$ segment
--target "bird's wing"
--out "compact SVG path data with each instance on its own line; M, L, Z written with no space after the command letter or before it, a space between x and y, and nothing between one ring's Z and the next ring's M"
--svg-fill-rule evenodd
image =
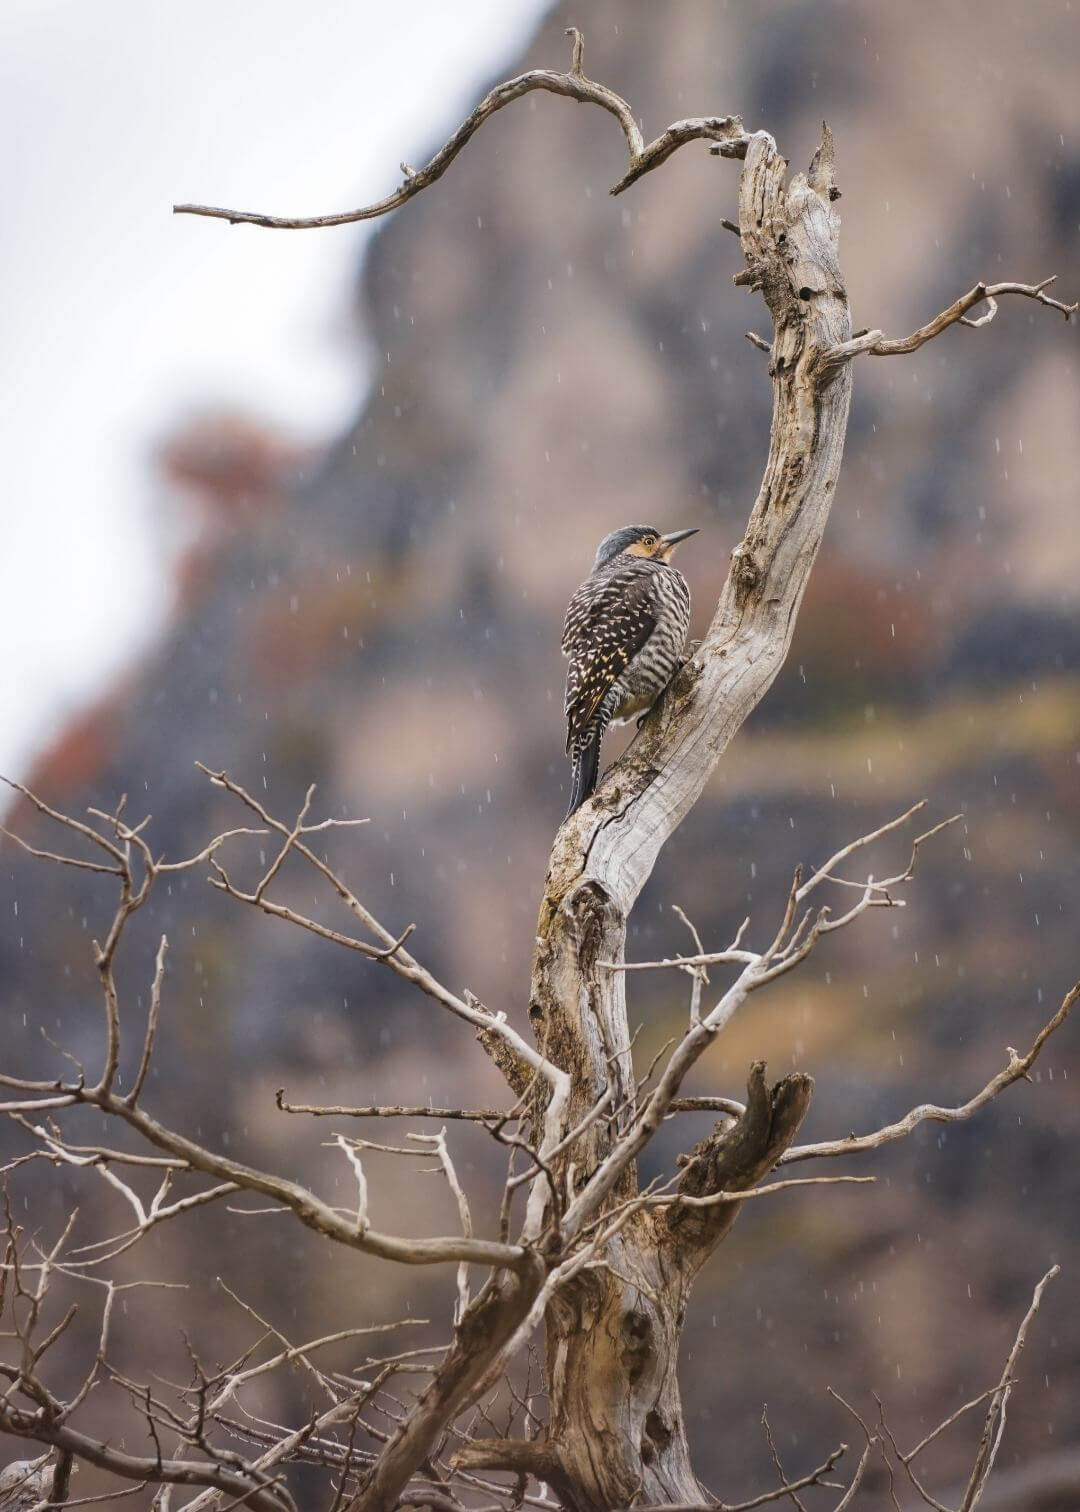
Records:
M561 646L569 661L565 699L568 751L575 736L585 730L608 692L651 635L658 621L651 573L628 568L603 579L589 579L578 588L569 602Z

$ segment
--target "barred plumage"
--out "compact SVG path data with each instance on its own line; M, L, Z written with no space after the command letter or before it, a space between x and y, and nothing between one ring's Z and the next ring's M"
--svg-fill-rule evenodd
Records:
M572 785L568 817L591 795L596 786L600 743L607 726L648 710L677 670L689 627L690 593L685 579L669 560L676 545L696 530L675 531L663 536L651 526L627 526L607 536L598 548L592 572L570 599L561 646L569 661L566 686L567 750L572 760Z

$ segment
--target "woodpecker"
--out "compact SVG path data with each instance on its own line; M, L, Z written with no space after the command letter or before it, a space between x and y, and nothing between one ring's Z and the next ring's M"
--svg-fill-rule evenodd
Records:
M600 743L607 726L648 710L665 688L679 665L689 628L690 594L686 579L669 561L677 544L698 531L694 528L662 534L652 526L626 526L607 535L599 545L590 575L573 594L567 610L561 647L569 662L566 685L567 751L573 763L569 816L593 793L597 780Z

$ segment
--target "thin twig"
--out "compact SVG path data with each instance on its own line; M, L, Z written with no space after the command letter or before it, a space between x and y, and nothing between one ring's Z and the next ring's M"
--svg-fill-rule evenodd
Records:
M147 1024L142 1055L134 1084L126 1099L131 1104L137 1102L148 1074L156 1033L160 1007L161 992L164 975L166 954L168 949L168 938L162 934L155 962L154 976L152 981Z
M1080 980L1068 992L1057 1011L1038 1033L1029 1051L1020 1057L1012 1046L1006 1047L1009 1063L966 1103L952 1108L925 1103L913 1109L899 1121L862 1136L851 1134L844 1139L792 1147L781 1157L780 1164L809 1159L845 1156L875 1149L907 1136L923 1121L950 1123L964 1121L1015 1082L1026 1077L1048 1038L1066 1022L1073 1007L1080 997Z
M282 1111L291 1114L304 1114L316 1117L399 1118L428 1118L442 1121L451 1120L462 1120L482 1123L511 1116L507 1110L496 1108L469 1109L412 1105L367 1105L361 1106L292 1104L285 1100L285 1088L280 1088L275 1095L276 1106Z
M847 1444L842 1444L828 1456L826 1461L809 1473L776 1489L736 1504L719 1501L704 1503L671 1504L665 1506L635 1504L633 1512L751 1512L755 1509L788 1496L792 1493L821 1483L847 1451Z
M407 1138L434 1146L440 1164L458 1208L463 1234L466 1238L472 1238L473 1226L469 1203L454 1166L446 1140L446 1131L444 1127L437 1135L407 1134ZM454 1318L455 1325L460 1323L469 1305L470 1295L468 1266L460 1264L457 1273L457 1302Z
M763 1404L761 1422L772 1459L782 1484L788 1481L775 1442L767 1414L767 1406ZM806 1507L795 1491L789 1489L788 1494L793 1504L802 1512L806 1512Z
M972 1472L959 1512L973 1512L981 1498L994 1465L1004 1432L1008 1403L1014 1381L1016 1364L1023 1350L1029 1328L1037 1313L1046 1287L1060 1272L1060 1265L1054 1264L1035 1287L1030 1305L1020 1325L997 1388L991 1399Z

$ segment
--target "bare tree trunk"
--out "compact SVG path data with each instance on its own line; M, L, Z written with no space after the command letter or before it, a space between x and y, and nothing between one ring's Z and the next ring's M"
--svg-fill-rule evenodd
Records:
M610 1245L608 1265L589 1272L558 1298L547 1317L549 1382L552 1404L551 1434L561 1475L560 1488L569 1505L591 1512L639 1501L650 1505L708 1500L691 1467L677 1377L677 1363L686 1307L694 1275L734 1223L740 1204L727 1203L696 1212L681 1208L637 1213ZM768 1089L760 1062L752 1068L746 1112L734 1125L702 1142L687 1165L678 1190L693 1196L748 1188L770 1170L793 1139L809 1106L812 1082L797 1074Z
M762 290L775 324L770 356L774 401L770 448L762 485L707 637L626 756L604 779L596 798L566 824L555 843L539 920L530 1009L542 1051L572 1075L571 1126L608 1090L615 1118L598 1120L574 1149L580 1179L592 1173L636 1116L623 974L602 965L623 960L628 916L662 846L695 802L729 740L771 684L786 657L798 609L827 521L842 456L851 387L850 362L828 357L851 338L850 317L838 260L831 138L827 130L810 170L784 185L786 165L766 132L734 147L746 152L739 194L739 228L748 268L736 281ZM552 1425L560 1494L582 1512L632 1503L695 1502L704 1494L691 1469L676 1377L680 1337L693 1275L734 1223L738 1205L724 1204L692 1218L685 1210L635 1213L611 1245L611 1263L585 1272L550 1308L547 1316ZM730 1131L718 1130L694 1155L680 1188L700 1195L750 1186L770 1169L791 1142L810 1103L810 1080L792 1077L768 1090L760 1065L752 1072L747 1112ZM608 1197L609 1206L634 1194L635 1171L630 1161Z

